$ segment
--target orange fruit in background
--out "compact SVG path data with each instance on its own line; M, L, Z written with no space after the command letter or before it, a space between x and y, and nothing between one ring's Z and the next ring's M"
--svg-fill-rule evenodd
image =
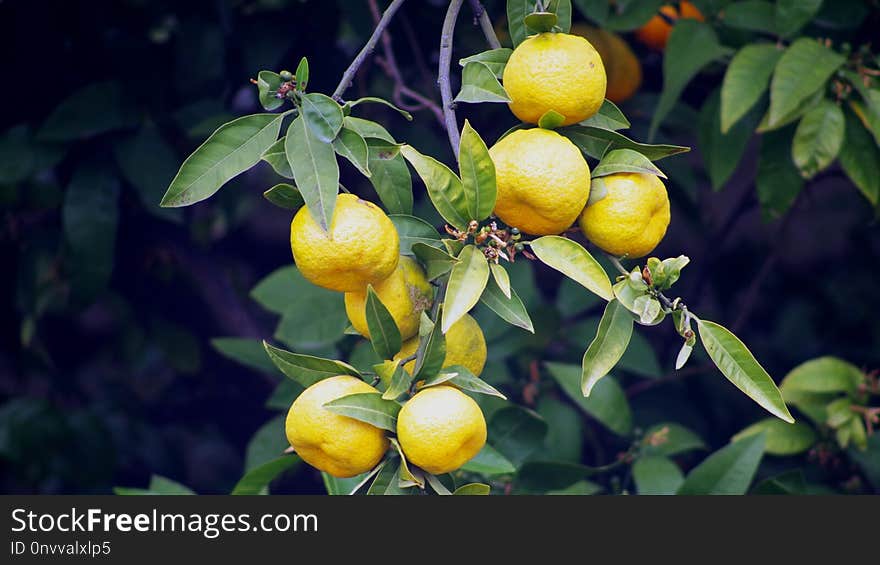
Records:
M636 31L636 36L641 42L655 50L664 50L674 22L679 19L693 19L701 21L705 21L704 17L698 8L688 1L682 1L677 5L665 5L660 8L660 13L652 17L646 24Z
M571 29L571 33L584 37L594 46L599 53L605 67L607 78L607 84L605 97L615 103L622 103L634 95L641 85L642 79L642 67L634 52L622 37L613 32L596 28L582 23L575 23Z

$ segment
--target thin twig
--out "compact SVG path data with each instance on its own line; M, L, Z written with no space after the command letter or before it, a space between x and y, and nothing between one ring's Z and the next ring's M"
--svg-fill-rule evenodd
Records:
M393 0L385 11L372 34L365 45L346 70L331 97L340 102L342 95L351 84L353 79L359 68L374 49L377 43L394 15L401 6L405 0Z
M470 0L470 4L476 21L480 26L491 49L495 49L502 48L496 34L493 25L489 16L484 7L479 0Z
M443 23L440 46L438 72L438 84L441 92L442 104L445 125L454 156L458 159L460 137L450 83L450 71L453 39L456 22L463 0L451 0Z

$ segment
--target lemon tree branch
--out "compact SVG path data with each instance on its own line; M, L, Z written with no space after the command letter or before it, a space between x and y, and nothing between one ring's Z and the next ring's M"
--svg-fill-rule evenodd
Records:
M451 0L444 21L441 33L438 73L438 84L441 92L442 104L445 125L453 153L457 160L460 137L450 83L450 73L453 39L456 22L463 0Z
M476 21L480 26L491 49L497 49L501 47L490 18L485 8L481 3L480 0L470 0L470 4Z

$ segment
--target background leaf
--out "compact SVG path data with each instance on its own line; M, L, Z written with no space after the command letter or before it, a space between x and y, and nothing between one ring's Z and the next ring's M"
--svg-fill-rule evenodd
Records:
M793 128L768 132L762 135L759 153L756 186L758 197L765 219L774 219L786 214L805 184L792 159L791 148L793 136Z
M845 123L843 112L837 104L827 100L823 100L803 116L796 129L792 146L792 156L795 164L806 179L811 178L820 171L828 167L837 156L843 143Z
M767 91L772 73L783 52L775 46L768 43L758 43L745 46L733 57L724 76L720 97L720 122L721 130L724 134L745 115L760 99L763 93Z
M880 201L880 151L869 133L851 112L845 112L845 138L839 155L839 159L842 169L870 203L876 206Z
M619 384L612 378L605 378L599 381L593 388L590 397L584 397L581 391L581 377L582 371L580 366L551 362L544 363L548 371L571 400L587 414L593 417L611 431L622 436L628 436L632 429L632 413L625 394Z
M763 454L765 437L762 433L748 437L724 447L711 455L689 473L677 494L684 495L732 495L745 494L755 474Z
M248 471L235 486L230 494L235 495L254 495L258 494L283 472L299 464L301 458L291 455L286 455L256 467Z
M490 445L486 444L476 456L462 466L462 470L489 476L498 475L511 474L517 470L510 461L503 455Z
M674 495L684 482L684 475L676 464L668 458L660 456L646 456L636 460L632 468L633 478L639 495Z
M817 436L810 426L801 422L790 424L775 418L766 418L751 425L734 435L731 441L735 442L747 437L759 434L765 434L765 452L772 455L786 456L801 453L810 448L817 441Z
M699 134L699 144L704 163L714 190L719 190L736 170L752 136L759 119L758 113L753 111L739 121L725 133L723 134L720 119L720 92L716 90L704 103L700 113Z
M539 416L530 410L517 406L509 406L496 411L489 422L489 443L516 467L520 467L530 455L540 447L547 431L547 426Z
M838 54L811 38L804 37L794 41L783 54L777 64L771 82L770 93L769 125L772 126L780 123L805 100L824 85L827 80L844 61L844 57Z

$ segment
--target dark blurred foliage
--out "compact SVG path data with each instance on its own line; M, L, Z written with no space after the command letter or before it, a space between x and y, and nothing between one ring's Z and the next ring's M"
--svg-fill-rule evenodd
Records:
M178 2L120 0L84 2L5 2L0 5L0 42L7 87L0 127L0 249L3 258L0 372L0 489L4 492L74 493L107 492L115 485L145 485L153 473L170 477L202 493L228 492L242 474L248 440L284 406L265 407L278 377L246 368L218 354L210 342L214 337L271 338L275 320L247 295L265 275L291 263L288 241L289 212L271 206L260 194L277 180L265 164L232 181L213 199L185 209L160 209L159 200L182 160L217 126L232 117L261 111L250 79L261 69L293 68L304 54L311 60L311 89L329 92L372 28L372 16L363 1L229 0ZM875 213L835 168L810 183L784 220L763 222L754 191L755 147L751 147L723 191L712 192L697 152L663 161L673 202L673 222L657 256L689 255L692 260L676 289L698 313L733 328L777 380L800 362L821 355L836 355L868 369L880 366L880 296L877 291L880 240ZM669 419L689 425L715 448L764 414L714 370L705 370L705 355L692 361L696 369L679 378L671 373L680 338L672 332L640 327L645 345L621 376L638 427ZM577 363L600 311L571 292L555 272L534 265L536 338L498 341L487 372L518 401L536 377L539 391L550 386L529 361L553 359ZM410 86L438 100L435 77L443 1L409 2L391 27L398 61ZM375 105L368 116L386 123L394 135L448 162L451 156L443 131L430 111L419 112L411 124ZM660 132L659 140L695 146L697 110L721 78L721 71L692 86ZM647 75L641 94L624 106L636 139L644 139L661 81L661 55L636 48ZM505 106L483 105L459 108L486 140L493 140L514 122ZM595 465L612 456L621 443L588 421L584 460ZM353 85L353 93L390 96L390 81L375 64L366 64ZM455 59L486 48L466 8L458 24ZM320 475L303 467L276 484L275 492L323 492ZM371 197L369 185L351 169L343 170L343 184ZM487 2L494 21L504 22L502 2ZM850 478L846 472L826 479L833 488ZM351 351L352 340L338 346Z

